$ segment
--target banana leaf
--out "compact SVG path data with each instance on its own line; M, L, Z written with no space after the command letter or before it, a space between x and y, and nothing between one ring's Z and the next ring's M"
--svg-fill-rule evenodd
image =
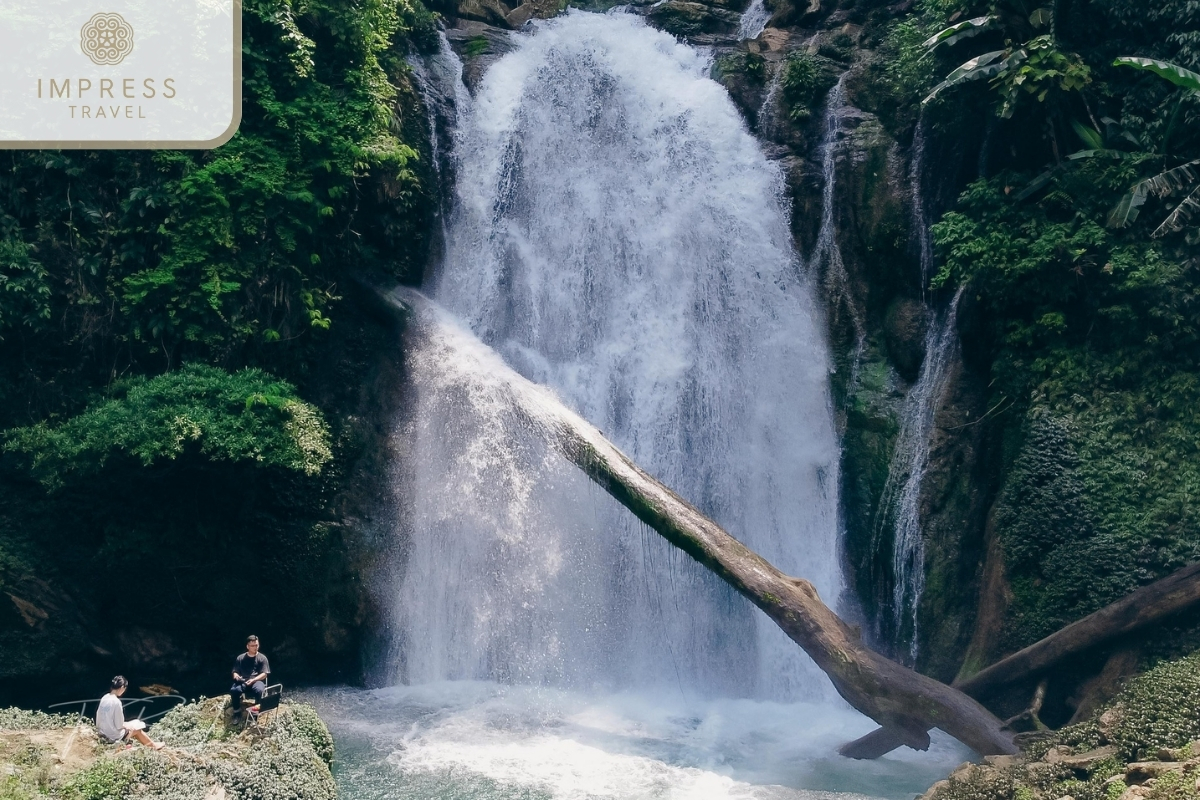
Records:
M1029 21L1034 28L1042 28L1050 25L1053 19L1053 9L1049 7L1044 7L1036 9L1030 16Z
M932 50L943 44L951 45L967 38L975 36L988 30L997 19L993 16L983 16L958 23L943 30L931 37L923 43L923 47Z
M1200 163L1199 159L1163 172L1158 175L1143 180L1140 184L1145 184L1148 193L1161 197L1169 196L1188 187L1197 180Z
M1086 145L1093 150L1102 150L1104 146L1103 136L1098 131L1079 122L1078 120L1072 119L1071 122L1073 128Z
M1136 219L1147 199L1147 191L1144 182L1140 182L1128 193L1124 196L1109 216L1108 223L1109 228L1123 228L1133 223Z
M1168 62L1153 59L1138 57L1118 57L1114 62L1114 66L1127 66L1154 73L1176 85L1200 94L1200 74L1191 71L1181 66Z
M921 103L928 104L943 90L971 81L993 77L1006 69L1013 64L1013 57L1016 53L1002 60L1007 51L1001 50L984 54L968 61L950 73L945 80L938 84Z
M1200 187L1198 187L1180 203L1153 234L1151 238L1159 238L1168 234L1177 232L1184 229L1194 216L1200 216Z

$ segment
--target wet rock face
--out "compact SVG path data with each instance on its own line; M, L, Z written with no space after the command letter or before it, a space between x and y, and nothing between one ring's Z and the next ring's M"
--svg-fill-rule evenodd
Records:
M899 297L892 301L884 315L883 328L884 340L891 360L902 377L911 382L917 379L924 354L926 329L929 322L929 315L927 307L915 298Z
M698 34L727 34L737 30L740 19L739 11L741 7L731 7L714 4L705 4L688 0L669 0L650 6L646 12L647 19L657 27L681 37L694 36ZM741 6L745 3L737 3Z

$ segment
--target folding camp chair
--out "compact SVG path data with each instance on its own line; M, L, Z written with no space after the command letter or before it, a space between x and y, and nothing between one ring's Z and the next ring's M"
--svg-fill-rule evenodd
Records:
M259 732L258 719L262 713L278 708L282 698L282 684L276 684L266 687L260 701L248 709L246 725Z

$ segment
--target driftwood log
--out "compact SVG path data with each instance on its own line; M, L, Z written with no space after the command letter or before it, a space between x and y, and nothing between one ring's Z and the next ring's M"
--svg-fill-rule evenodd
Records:
M820 600L811 582L782 573L628 458L592 425L567 408L548 391L512 373L512 400L533 426L541 428L554 447L643 522L715 574L765 612L827 674L838 692L849 704L890 731L900 732L904 743L923 750L930 743L926 730L936 726L983 755L1015 753L1017 748L1002 722L976 701L960 691L889 660L865 646L858 634ZM417 326L438 324L438 312L418 293L400 289L384 296L402 309L415 311Z
M1140 588L1123 598L1075 622L984 669L967 679L955 682L954 687L977 699L984 699L1005 686L1037 676L1067 658L1131 633L1185 610L1200 603L1200 562L1183 568L1155 582ZM912 730L889 730L886 726L842 747L841 754L856 758L875 758L909 742Z

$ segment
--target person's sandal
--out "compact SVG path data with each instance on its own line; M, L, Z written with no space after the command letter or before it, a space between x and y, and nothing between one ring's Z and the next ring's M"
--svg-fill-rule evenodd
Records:
M153 750L159 751L165 748L165 743L159 742L155 742L151 745Z

